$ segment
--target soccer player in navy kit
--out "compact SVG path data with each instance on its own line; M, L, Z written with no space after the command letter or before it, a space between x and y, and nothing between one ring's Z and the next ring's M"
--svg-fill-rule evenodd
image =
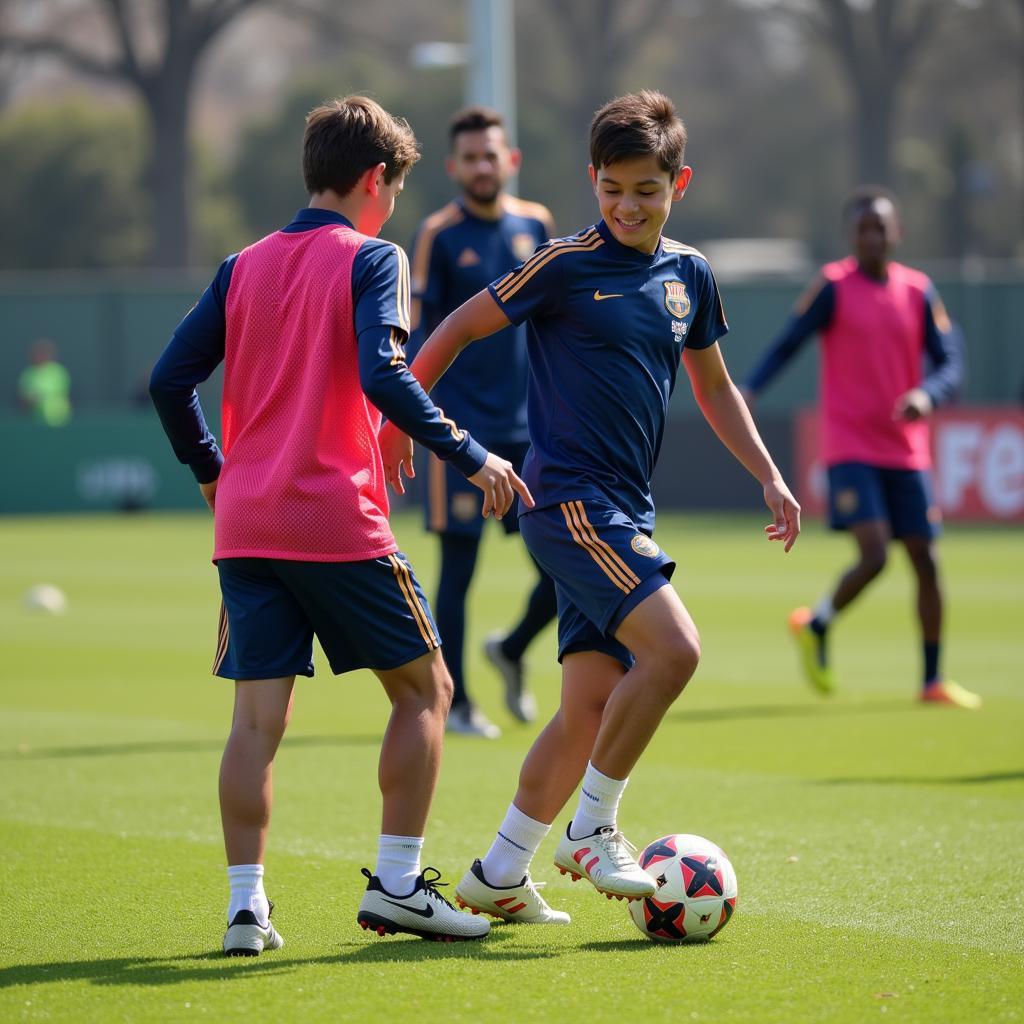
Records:
M413 331L409 346L411 356L447 314L526 258L551 236L552 219L546 207L508 195L503 187L520 165L520 152L509 145L501 115L485 107L469 107L457 112L450 121L448 173L461 190L460 196L426 219L418 230L412 249ZM467 596L473 576L483 527L478 490L442 460L430 454L427 486L424 490L427 528L439 535L441 550L440 580L434 608L455 695L446 728L454 732L496 739L501 731L472 702L466 683L463 660ZM521 469L529 445L526 417L527 365L525 327L510 327L467 352L435 388L434 401L483 445ZM506 705L514 717L527 723L537 717L535 700L525 687L522 658L527 646L556 614L554 583L542 570L520 622L505 634L493 634L487 640L484 652L503 678ZM518 533L518 516L507 514L501 521L506 533Z
M570 238L557 239L450 315L423 347L411 369L428 391L464 346L511 323L528 321L530 450L523 472L537 505L519 518L523 537L535 558L555 578L559 615L559 656L563 664L562 704L526 756L515 797L486 856L473 864L456 889L462 905L512 921L564 924L569 917L547 906L530 879L529 864L551 824L583 778L579 802L555 855L556 867L588 880L610 897L637 899L654 894L657 883L637 865L634 848L616 827L617 809L628 775L698 665L700 646L697 628L669 581L675 564L652 538L654 515L650 484L680 360L702 412L721 440L762 485L774 517L765 534L790 549L799 534L799 507L763 445L744 402L726 370L717 341L728 330L712 272L700 252L660 234L674 203L682 198L693 171L684 165L685 129L670 100L658 92L644 92L615 99L596 113L590 132L591 178L602 216L597 224ZM385 469L392 481L411 460L411 446L393 426L381 438Z

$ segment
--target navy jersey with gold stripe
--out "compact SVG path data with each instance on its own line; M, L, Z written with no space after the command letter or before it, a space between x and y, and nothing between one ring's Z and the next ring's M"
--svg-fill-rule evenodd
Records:
M426 219L420 227L412 247L413 328L409 355L413 356L427 336L449 313L528 257L549 238L551 218L545 207L510 196L502 197L503 213L497 220L484 220L474 215L457 199ZM526 418L527 361L525 328L508 328L466 349L433 390L432 399L486 447L527 442Z
M522 474L540 508L593 496L610 500L644 530L654 530L654 506L649 489L683 348L707 348L728 331L716 283L705 257L690 247L663 237L653 255L619 244L603 221L577 235L552 241L509 274L493 282L488 289L513 324L528 322L529 387L528 411L531 448Z

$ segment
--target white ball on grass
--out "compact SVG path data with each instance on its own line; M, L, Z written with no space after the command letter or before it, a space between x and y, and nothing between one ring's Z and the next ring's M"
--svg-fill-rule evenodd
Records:
M29 609L47 612L51 614L60 614L67 610L67 598L63 591L55 585L43 583L31 587L24 596L24 604Z

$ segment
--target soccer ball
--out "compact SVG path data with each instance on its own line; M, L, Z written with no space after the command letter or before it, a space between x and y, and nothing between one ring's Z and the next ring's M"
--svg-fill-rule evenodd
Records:
M24 603L27 608L36 611L41 611L53 614L60 614L67 610L67 599L63 591L55 585L43 583L33 586L24 594Z
M675 834L662 837L649 844L639 856L639 864L657 880L658 890L654 895L630 903L629 910L634 923L647 938L657 941L679 943L705 941L717 934L729 921L735 909L738 890L735 872L725 853L715 844L699 836L688 834Z

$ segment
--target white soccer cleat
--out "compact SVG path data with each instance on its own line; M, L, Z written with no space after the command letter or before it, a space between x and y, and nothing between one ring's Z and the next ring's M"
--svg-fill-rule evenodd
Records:
M442 896L437 887L440 873L432 867L428 867L418 876L413 893L402 898L385 891L378 877L363 867L362 874L369 880L357 916L358 923L365 930L373 930L380 936L402 932L437 941L457 941L483 938L489 931L489 923L482 918L458 911Z
M479 708L467 703L454 706L450 711L446 724L446 732L480 737L487 739L496 739L501 737L501 729L489 720Z
M262 951L280 949L284 944L283 938L274 928L269 919L269 915L273 910L274 905L270 901L267 924L262 926L251 910L240 910L230 922L223 941L223 950L225 955L235 957L239 956L252 957L258 956Z
M619 830L609 826L601 827L593 834L576 840L570 837L571 821L556 850L554 862L562 874L569 874L574 882L584 877L609 898L634 900L652 896L657 888L655 880L641 868L634 856L638 851Z
M494 886L485 880L481 862L478 858L456 888L456 900L461 907L468 909L474 914L486 914L512 923L533 924L570 924L570 916L566 913L552 909L538 893L538 887L527 874L519 884L505 887Z
M502 643L505 638L501 633L493 633L487 637L484 647L485 655L501 676L504 686L506 706L511 714L521 722L528 723L535 721L537 714L536 698L525 688L523 662L510 660L502 651Z

